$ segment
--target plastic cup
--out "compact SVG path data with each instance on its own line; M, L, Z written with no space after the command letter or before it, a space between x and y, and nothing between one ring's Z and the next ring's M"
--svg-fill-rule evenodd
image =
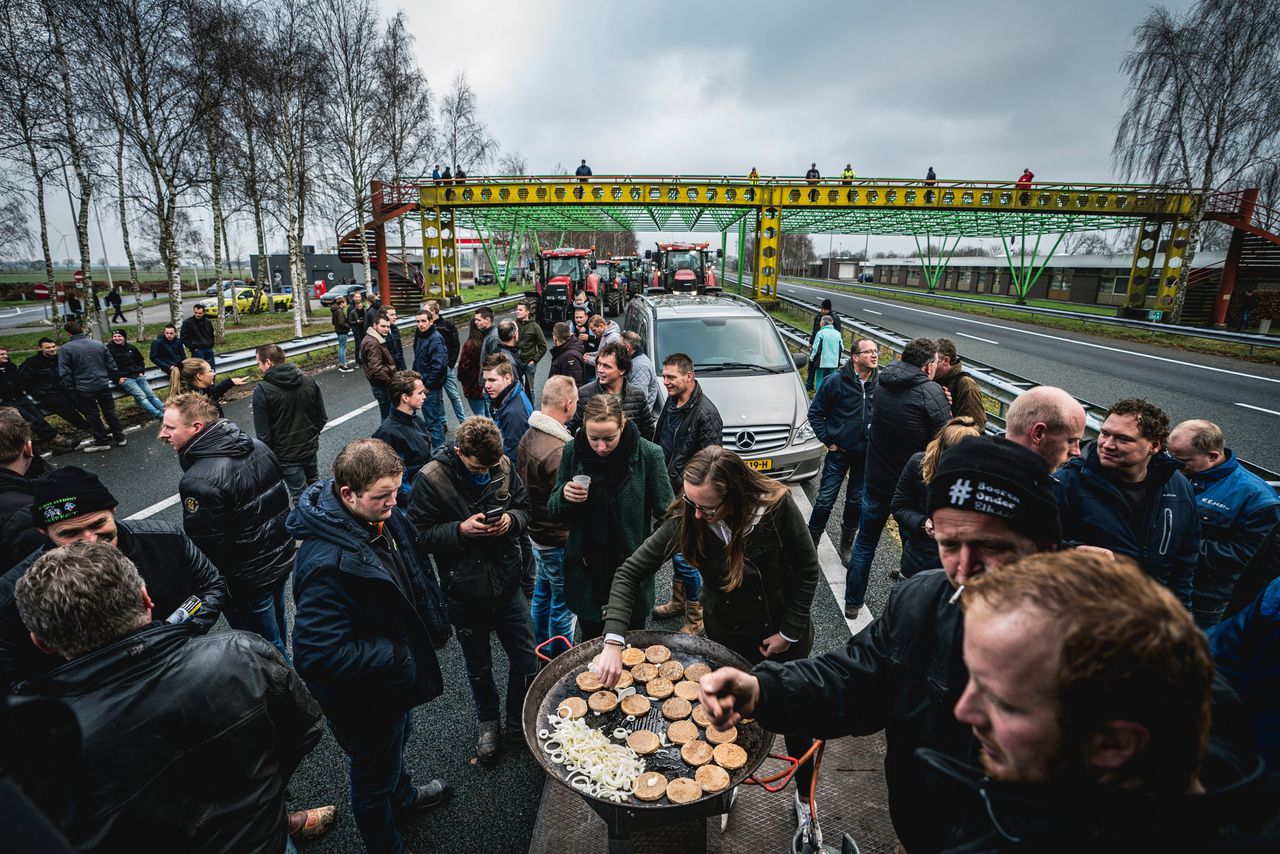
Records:
M584 475L580 475L572 477L572 482L581 488L584 492L588 491L591 480L590 476Z

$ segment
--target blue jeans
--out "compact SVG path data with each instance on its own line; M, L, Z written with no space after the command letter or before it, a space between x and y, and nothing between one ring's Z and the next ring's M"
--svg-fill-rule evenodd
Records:
M846 579L845 608L860 608L864 603L870 568L884 527L889 514L890 496L879 497L868 492L864 486L860 523L847 568Z
M847 473L848 479L846 487L842 527L851 530L859 527L866 456L865 450L852 452L828 450L824 460L820 482L808 526L811 532L819 535L825 530L842 483Z
M387 725L365 726L350 729L334 727L335 738L348 757L352 811L359 833L369 854L402 854L405 846L395 824L396 814L412 806L416 798L416 790L404 761L404 753L412 731L412 712L406 712L401 718Z
M562 636L572 640L574 616L565 603L564 590L563 547L545 548L535 545L532 553L538 571L531 606L531 613L535 643L540 644L553 637ZM549 656L564 651L556 647L549 647L543 652Z
M432 442L433 448L440 448L444 443L446 428L446 421L443 403L443 389L427 390L424 405L420 413L428 429Z
M452 404L454 414L459 423L465 419L466 415L463 408L462 401L462 394L455 367L449 367L447 371L447 376L444 389L448 397Z
M487 400L482 398L480 399L474 399L468 398L467 403L473 415L482 416L487 416Z
M347 356L349 337L349 333L336 333L339 367L345 367L347 364Z
M385 420L390 412L391 408L389 393L387 388L371 385L371 395L378 404L381 419Z
M319 479L318 462L317 458L314 454L310 459L296 462L280 462L283 477L290 499L291 504L296 505L297 500L305 488Z
M290 661L285 642L287 631L284 589L290 574L286 573L272 589L247 596L229 595L224 602L223 614L232 628L256 633L271 643L280 651L286 662Z
M677 553L672 557L673 573L673 582L677 581L681 582L687 598L691 600L698 600L703 583L699 571L688 563L681 553Z
M199 348L197 349L193 349L193 356L204 360L212 367L216 367L215 356L215 351L211 348Z
M155 418L163 418L163 404L151 390L145 378L141 377L127 378L123 384L123 388L129 392L139 406Z

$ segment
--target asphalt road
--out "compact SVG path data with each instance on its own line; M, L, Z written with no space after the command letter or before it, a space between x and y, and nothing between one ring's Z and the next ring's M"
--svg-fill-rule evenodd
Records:
M951 337L962 358L969 356L1040 383L1061 386L1074 395L1104 406L1124 397L1145 397L1165 409L1174 424L1189 418L1209 419L1223 428L1228 444L1240 457L1275 471L1280 469L1280 445L1275 438L1280 426L1280 368L1237 360L1029 325L816 287L780 283L780 293L816 302L829 296L837 312L889 328L905 336Z
M24 327L37 327L48 326L45 322L48 316L48 302L42 302L24 306L0 308L0 329L16 331ZM143 307L144 322L149 323L167 322L169 318L168 303L162 303ZM136 323L133 295L123 295L122 309L128 318L128 325ZM183 297L183 315L188 316L195 301L206 298L203 294L198 297L194 296ZM105 317L110 317L111 308L104 306Z

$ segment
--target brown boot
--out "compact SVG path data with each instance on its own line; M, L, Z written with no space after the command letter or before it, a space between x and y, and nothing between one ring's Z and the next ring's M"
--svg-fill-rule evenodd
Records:
M672 581L672 596L669 602L654 608L653 613L655 617L664 618L671 617L686 612L686 599L683 585L677 580Z
M704 635L703 612L703 607L698 599L687 599L685 603L685 623L679 631L686 634L695 635Z

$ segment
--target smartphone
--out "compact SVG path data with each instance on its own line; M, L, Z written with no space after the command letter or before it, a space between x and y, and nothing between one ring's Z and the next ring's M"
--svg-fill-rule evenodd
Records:
M502 508L496 508L486 512L483 519L484 524L491 525L498 523L503 515L506 511Z

